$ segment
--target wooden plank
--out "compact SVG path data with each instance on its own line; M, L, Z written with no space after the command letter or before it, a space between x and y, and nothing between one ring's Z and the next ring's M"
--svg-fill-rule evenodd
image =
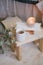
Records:
M20 60L22 59L21 48L22 47L16 47L16 57L19 61Z
M43 38L39 40L39 48L42 53L43 51Z

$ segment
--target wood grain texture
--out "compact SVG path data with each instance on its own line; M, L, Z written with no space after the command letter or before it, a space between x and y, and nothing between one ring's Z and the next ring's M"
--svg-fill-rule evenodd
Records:
M22 58L21 47L16 47L16 58L19 60L23 59Z
M39 40L39 48L42 53L43 51L43 38Z

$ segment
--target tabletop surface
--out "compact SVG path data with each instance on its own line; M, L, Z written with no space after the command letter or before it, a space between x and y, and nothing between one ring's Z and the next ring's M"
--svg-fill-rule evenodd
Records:
M43 38L43 28L40 27L40 23L35 23L35 25L31 27L27 26L28 25L24 22L17 22L16 32L20 31L21 30L34 30L34 34L29 34L28 32L28 35L25 39L24 41L16 41L17 46L20 46L27 43L34 41L38 39Z

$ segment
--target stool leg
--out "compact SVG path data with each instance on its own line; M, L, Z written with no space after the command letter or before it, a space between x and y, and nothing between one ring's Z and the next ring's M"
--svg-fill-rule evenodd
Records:
M22 57L21 52L21 47L19 46L20 47L16 47L16 56L18 60L21 60Z
M42 53L43 51L43 38L39 40L39 48Z

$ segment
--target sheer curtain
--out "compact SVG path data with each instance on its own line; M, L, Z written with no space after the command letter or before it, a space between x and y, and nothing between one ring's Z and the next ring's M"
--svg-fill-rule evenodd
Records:
M0 0L0 19L2 17L3 18L9 16L13 16L14 14L14 4L12 3L15 3L11 0Z
M40 11L38 10L34 10L38 8L36 8L36 5L31 4L27 4L23 3L13 0L0 0L0 18L4 18L10 16L17 16L24 20L25 20L29 17L31 16L35 16L35 18L37 14L39 16L38 12ZM40 14L41 16L41 13ZM41 17L39 17L39 18L40 18Z

